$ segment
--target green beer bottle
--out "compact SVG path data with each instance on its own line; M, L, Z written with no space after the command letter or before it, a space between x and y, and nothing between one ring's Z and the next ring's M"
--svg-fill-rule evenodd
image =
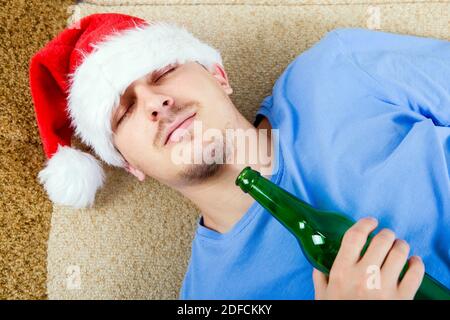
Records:
M254 199L266 209L285 227L296 237L306 258L315 268L328 275L340 247L341 241L345 233L355 222L352 218L340 213L316 210L311 206L273 183L269 180L261 176L259 172L247 167L240 172L235 182L245 193L249 193ZM426 273L419 289L414 299L450 300L450 290ZM362 256L370 242L371 236L363 248ZM400 276L402 278L407 268L406 264Z

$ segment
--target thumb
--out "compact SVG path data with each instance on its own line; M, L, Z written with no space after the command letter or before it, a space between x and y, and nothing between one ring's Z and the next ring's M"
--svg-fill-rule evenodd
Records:
M328 282L328 279L326 275L320 271L314 268L313 271L313 280L315 292L316 299L320 298L326 290Z

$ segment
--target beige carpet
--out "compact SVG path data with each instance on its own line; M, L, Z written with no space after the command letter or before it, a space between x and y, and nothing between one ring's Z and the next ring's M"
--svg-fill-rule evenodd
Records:
M46 299L47 259L47 243L50 227L52 207L43 189L38 183L36 176L45 158L42 148L34 115L33 106L28 84L28 63L31 56L65 26L69 15L67 8L75 1L69 0L54 0L50 1L32 0L0 0L0 164L0 299Z
M450 1L396 1L380 0L376 1L286 0L282 1L256 0L201 0L143 1L96 0L79 4L73 12L76 19L97 12L119 12L138 16L150 20L174 21L187 27L191 32L220 50L234 90L232 99L248 119L252 119L262 99L270 93L274 82L290 61L321 38L326 32L337 27L362 27L394 32L440 38L450 40ZM108 183L97 197L96 206L90 210L74 210L54 206L48 245L48 298L82 299L120 298L129 299L176 299L190 255L190 246L198 213L193 205L169 189L150 179L143 183L139 183L124 172L114 169L107 169Z

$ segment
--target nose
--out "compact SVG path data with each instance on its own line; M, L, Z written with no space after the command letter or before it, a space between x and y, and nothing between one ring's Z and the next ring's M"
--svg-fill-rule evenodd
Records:
M149 115L150 120L155 122L162 119L168 118L171 113L171 110L173 106L173 99L165 95L159 95L153 99L149 100L145 102L145 107L146 111Z
M173 113L174 100L169 96L162 94L153 92L149 89L143 86L139 88L135 88L136 95L138 104L142 103L143 107L150 120L156 122L162 119L169 118L170 114Z

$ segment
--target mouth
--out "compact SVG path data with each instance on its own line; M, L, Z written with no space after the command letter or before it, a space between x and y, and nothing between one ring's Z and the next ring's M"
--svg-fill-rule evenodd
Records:
M197 114L195 113L189 115L178 118L170 125L167 131L165 140L164 145L167 145L173 133L179 128L185 128L189 126L192 122L194 118Z

